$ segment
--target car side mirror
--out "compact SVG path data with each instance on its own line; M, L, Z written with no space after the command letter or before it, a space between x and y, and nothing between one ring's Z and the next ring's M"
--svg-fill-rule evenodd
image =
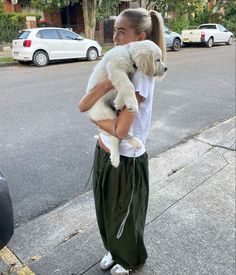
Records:
M79 41L83 40L83 38L78 36L77 38L76 36L76 40L80 40Z

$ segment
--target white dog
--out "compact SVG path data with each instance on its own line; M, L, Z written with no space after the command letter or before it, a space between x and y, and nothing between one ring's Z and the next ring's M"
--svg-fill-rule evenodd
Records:
M125 106L132 112L138 112L138 103L135 94L135 90L130 78L134 73L136 69L138 69L147 75L152 76L162 77L167 68L162 61L162 53L160 48L153 42L149 40L142 40L144 41L131 42L131 43L116 47L107 52L102 59L96 66L90 77L86 91L88 92L102 80L108 78L112 83L115 88L111 90L99 99L90 109L88 113L91 120L96 121L111 119L111 120L117 118L115 110L110 106L114 106L116 110L120 110ZM110 156L111 162L114 167L118 167L120 159L119 152L119 144L120 140L118 138L106 133L106 134L110 136L111 145L110 152ZM139 148L141 145L135 137L129 136L127 138L133 147Z

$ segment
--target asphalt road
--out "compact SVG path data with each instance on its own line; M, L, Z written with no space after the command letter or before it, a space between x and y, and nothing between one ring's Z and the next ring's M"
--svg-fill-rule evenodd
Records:
M14 206L16 227L41 214L45 213L85 191L85 187L91 168L96 135L97 131L85 114L81 114L77 107L77 103L84 93L89 74L96 63L80 61L67 63L53 64L43 68L37 68L33 66L17 66L0 68L0 169L8 180ZM153 110L152 124L147 146L150 158L154 157L190 137L205 128L231 117L235 114L235 44L231 46L216 46L210 49L198 47L185 48L176 53L168 52L168 74L162 83L157 82ZM87 189L91 187L90 182Z

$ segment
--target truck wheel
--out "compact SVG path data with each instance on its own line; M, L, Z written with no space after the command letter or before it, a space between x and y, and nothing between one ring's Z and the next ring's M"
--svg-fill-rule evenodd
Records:
M211 36L206 43L206 47L211 48L213 45L213 39Z
M41 50L37 51L36 51L33 56L33 61L34 65L39 66L37 67L42 67L47 65L49 61L49 58L47 53Z
M233 37L231 35L229 39L227 43L226 41L226 45L232 45L233 41Z
M175 38L171 48L173 51L179 51L181 46L181 42L180 39L176 38Z

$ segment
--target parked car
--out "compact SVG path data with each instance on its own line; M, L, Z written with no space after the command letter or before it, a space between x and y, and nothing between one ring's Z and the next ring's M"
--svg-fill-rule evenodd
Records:
M174 51L179 51L182 45L183 45L183 41L182 37L179 33L173 32L168 28L165 25L164 30L165 36L166 46L170 48Z
M46 27L44 28L38 28L28 29L22 30L12 42L12 57L20 63L33 62L35 65L40 67L45 66L51 61L56 60L70 59L85 58L90 61L96 60L101 54L102 48L96 41L84 38L78 34L74 32L67 29L52 27Z
M197 29L187 30L183 30L182 32L183 40L184 44L197 43L201 43L206 45L206 47L210 47L209 48L213 46L213 44L220 43L225 43L230 46L233 42L233 33L229 31L223 26L220 24L201 24Z

